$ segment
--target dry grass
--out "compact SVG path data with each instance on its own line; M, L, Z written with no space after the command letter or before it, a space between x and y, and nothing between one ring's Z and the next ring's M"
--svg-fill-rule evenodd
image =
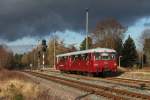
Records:
M3 83L0 87L0 97L2 98L6 98L4 99L10 100L20 98L20 100L32 98L32 99L36 98L39 93L40 93L40 89L39 89L38 85L34 84L30 82L26 82L22 80L18 80L16 79L14 80L10 80L3 82Z
M45 90L41 87L40 86L40 85L34 82L24 75L18 72L13 71L1 70L0 71L0 100L60 100L58 96L57 96L52 93L50 93L50 89L46 90Z
M12 79L21 79L28 80L31 79L22 74L18 72L14 71L9 71L4 69L0 69L0 81L4 81Z

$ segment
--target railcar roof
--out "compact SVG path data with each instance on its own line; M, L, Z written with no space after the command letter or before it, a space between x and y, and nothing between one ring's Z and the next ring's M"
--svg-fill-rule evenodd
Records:
M96 49L91 49L79 51L73 52L62 54L57 55L56 57L60 57L67 56L75 55L88 53L97 52L117 52L113 49L105 48L94 48Z

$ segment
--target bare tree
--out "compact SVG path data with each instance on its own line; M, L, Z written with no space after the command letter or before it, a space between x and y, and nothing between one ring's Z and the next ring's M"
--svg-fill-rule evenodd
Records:
M145 40L146 39L150 38L150 28L148 28L144 30L141 35L140 40L140 41L143 45Z
M69 45L67 48L65 45L63 41L62 41L57 37L55 37L55 53L56 55L70 52L76 51L76 49L74 45ZM54 63L54 38L52 38L49 40L48 47L48 61L50 65L53 65Z
M144 30L141 35L140 40L140 44L142 45L142 49L144 53L144 55L142 52L142 58L143 62L149 65L150 65L150 28L148 28Z
M124 38L124 34L123 34L125 31L125 29L117 20L113 19L107 19L102 21L97 24L95 29L93 33L92 34L93 39L95 44L95 47L103 47L117 49L118 47L118 42Z
M4 45L0 45L0 68L11 68L13 63L13 53L5 46Z

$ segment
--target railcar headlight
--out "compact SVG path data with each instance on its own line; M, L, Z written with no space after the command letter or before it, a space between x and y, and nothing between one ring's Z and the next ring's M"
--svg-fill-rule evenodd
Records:
M115 64L114 62L114 66L117 66L116 62Z

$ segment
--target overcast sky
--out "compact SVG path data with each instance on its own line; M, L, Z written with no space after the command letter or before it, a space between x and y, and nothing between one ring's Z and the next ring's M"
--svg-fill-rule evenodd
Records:
M70 34L75 33L80 34L81 32L82 34L85 29L85 8L89 8L89 30L92 31L98 21L103 20L103 19L112 17L119 21L123 26L128 27L131 29L126 33L133 32L134 36L136 36L137 32L137 30L143 30L143 27L136 27L141 25L138 24L144 25L148 25L149 27L149 21L144 20L149 20L150 12L150 0L0 0L0 41L5 41L10 44L13 43L18 43L14 41L17 41L23 39L29 40L28 39L28 37L34 39L35 39L48 36L52 33L54 32L58 32L64 34ZM82 35L77 35L81 36L82 39Z

